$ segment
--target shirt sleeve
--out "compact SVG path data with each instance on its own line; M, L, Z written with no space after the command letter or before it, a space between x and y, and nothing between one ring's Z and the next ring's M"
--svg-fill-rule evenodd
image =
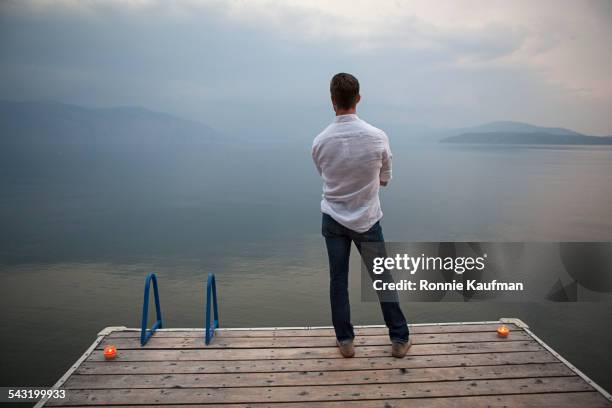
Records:
M319 174L322 175L322 170L320 164L318 160L318 144L316 138L313 144L311 154L314 163L316 167Z
M380 173L380 181L385 182L389 182L392 177L392 153L390 147L389 140L386 134L383 133L383 146L382 161L382 165Z

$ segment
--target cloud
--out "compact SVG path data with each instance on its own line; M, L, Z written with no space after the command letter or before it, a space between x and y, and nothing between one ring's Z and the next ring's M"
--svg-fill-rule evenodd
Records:
M609 111L612 105L612 83L608 73L612 67L610 8L607 2L519 1L332 1L160 1L7 1L0 4L0 91L5 99L55 99L96 105L119 104L140 104L208 122L212 125L242 133L254 125L264 134L271 123L283 136L297 126L307 132L327 118L327 82L334 71L354 71L363 82L365 112L385 122L401 124L415 122L459 126L497 119L529 120L543 125L566 126L593 133L612 133ZM237 112L245 119L241 125L232 119Z

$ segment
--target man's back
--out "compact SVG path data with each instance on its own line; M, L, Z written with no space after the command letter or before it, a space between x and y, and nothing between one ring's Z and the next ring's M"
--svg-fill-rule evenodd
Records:
M381 182L386 183L391 179L391 155L388 139L385 133L352 114L338 116L321 134L316 137L313 143L312 156L324 183L321 210L346 227L357 232L365 232L381 218L382 214L378 193Z
M391 155L388 139L384 132L359 119L356 114L357 105L360 101L359 82L353 75L346 73L337 73L330 82L331 103L336 116L334 122L314 139L312 151L312 156L316 166L323 179L323 199L321 203L322 217L321 232L325 240L328 255L330 275L330 303L332 311L332 321L340 354L344 357L353 357L355 353L353 342L355 335L350 317L350 305L348 293L348 283L350 252L353 242L361 254L363 243L384 243L383 231L379 221L382 216L378 192L381 185L386 185L391 178ZM391 355L399 358L404 357L410 347L409 329L396 297L390 301L381 301L380 305L392 344ZM393 283L393 279L388 270L385 277L377 276L369 270L371 277Z

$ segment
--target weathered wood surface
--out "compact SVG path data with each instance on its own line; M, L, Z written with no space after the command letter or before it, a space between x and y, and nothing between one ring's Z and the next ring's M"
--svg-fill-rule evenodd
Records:
M314 328L312 329L276 329L272 330L266 329L238 329L232 330L220 329L215 332L215 338L235 337L241 338L250 337L310 337L323 336L327 337L334 336L334 331L330 328ZM495 332L500 323L489 324L465 324L431 325L409 325L410 333L415 334L455 333L476 332ZM157 337L178 337L183 338L196 337L201 338L205 335L203 330L191 330L187 331L175 330L158 332L154 335ZM387 335L389 330L385 327L372 326L374 327L355 327L354 331L356 336L368 336ZM140 331L136 330L126 330L112 333L107 338L130 337L140 338ZM513 332L523 330L519 327L510 323L505 325Z
M208 387L213 384L218 387L263 387L267 386L353 384L422 382L431 381L447 381L481 379L565 376L572 376L573 372L561 363L550 363L546 364L531 364L507 366L450 367L411 369L402 368L394 370L386 369L379 370L341 371L306 371L259 373L189 374L113 375L74 375L65 383L64 388L71 389L159 388L183 388Z
M317 401L342 401L379 399L445 397L480 395L499 395L508 394L576 391L592 391L591 387L578 377L564 377L482 380L467 380L444 382L405 383L400 386L396 384L377 384L305 386L260 387L162 389L158 388L146 389L94 390L68 390L65 401L69 404L148 404L163 403L167 404L178 403L182 404L203 403L212 404L235 403L266 403L298 401L302 402Z
M559 361L551 354L544 350L531 352L493 353L415 356L411 354L402 359L386 358L321 359L267 360L232 361L210 361L204 364L200 361L148 361L128 362L118 361L110 362L86 361L77 369L76 374L148 374L233 373L264 372L317 371L333 371L346 370L353 371L369 369L383 369L453 367L526 364L531 363L551 363Z
M346 407L371 408L454 408L459 407L482 408L518 408L549 407L604 408L609 406L608 402L597 392L565 392L561 393L527 394L480 396L430 398L414 400L410 399L365 400L357 401L341 401L311 402L306 406L310 408L342 408ZM224 404L222 408L299 408L305 405L300 402L286 403ZM210 405L194 404L191 408L210 408ZM155 405L159 408L176 408L176 405ZM114 408L127 408L132 406L119 405Z
M307 347L297 347L295 348L263 348L241 349L216 349L212 348L192 349L139 349L119 350L121 361L145 361L190 360L213 361L276 359L294 359L341 358L336 347L321 347L317 348ZM498 342L431 344L414 344L411 348L411 355L452 354L461 354L491 352L536 351L543 349L536 341L510 341ZM383 346L362 346L357 349L356 356L361 357L387 357L391 356L390 344ZM90 357L89 361L104 361L103 353L97 352Z
M330 336L326 337L316 336L318 337L301 337L297 339L289 337L262 337L240 338L236 337L226 338L218 338L208 346L209 349L214 348L226 349L241 348L282 348L307 347L335 347L335 338ZM411 334L411 340L416 344L468 343L487 341L524 341L531 340L529 335L522 331L513 333L511 339L499 337L495 332L425 334ZM202 349L202 338L191 337L187 338L174 337L170 338L161 337L156 339L154 335L143 348L158 349ZM114 345L119 349L141 349L139 338L113 338L104 340L98 348L102 349L107 345ZM355 346L378 345L389 345L389 335L379 335L377 336L363 336L355 338Z
M138 331L118 331L106 336L93 352L69 377L63 385L68 397L61 401L48 401L47 405L90 406L114 405L164 406L190 404L194 406L253 407L415 407L551 406L612 407L606 398L518 326L510 324L511 334L505 340L494 333L498 324L412 325L411 336L413 346L405 359L392 359L386 327L356 328L356 358L344 359L338 354L332 329L225 330L217 332L211 346L203 345L203 331L161 331L155 334L144 348L139 346ZM118 347L118 358L113 361L104 361L102 348L110 343Z

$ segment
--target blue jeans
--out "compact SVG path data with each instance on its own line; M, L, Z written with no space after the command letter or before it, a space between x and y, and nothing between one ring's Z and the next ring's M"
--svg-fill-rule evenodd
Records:
M363 233L358 233L343 226L327 214L323 213L322 218L322 234L325 238L329 261L330 277L330 298L332 313L332 321L338 341L354 339L353 327L350 320L350 308L348 288L349 260L351 244L353 241L361 255L361 242L385 242L379 221L367 231ZM395 301L381 301L380 304L385 322L392 342L407 342L409 335L407 323L397 300ZM373 272L369 271L371 277Z

